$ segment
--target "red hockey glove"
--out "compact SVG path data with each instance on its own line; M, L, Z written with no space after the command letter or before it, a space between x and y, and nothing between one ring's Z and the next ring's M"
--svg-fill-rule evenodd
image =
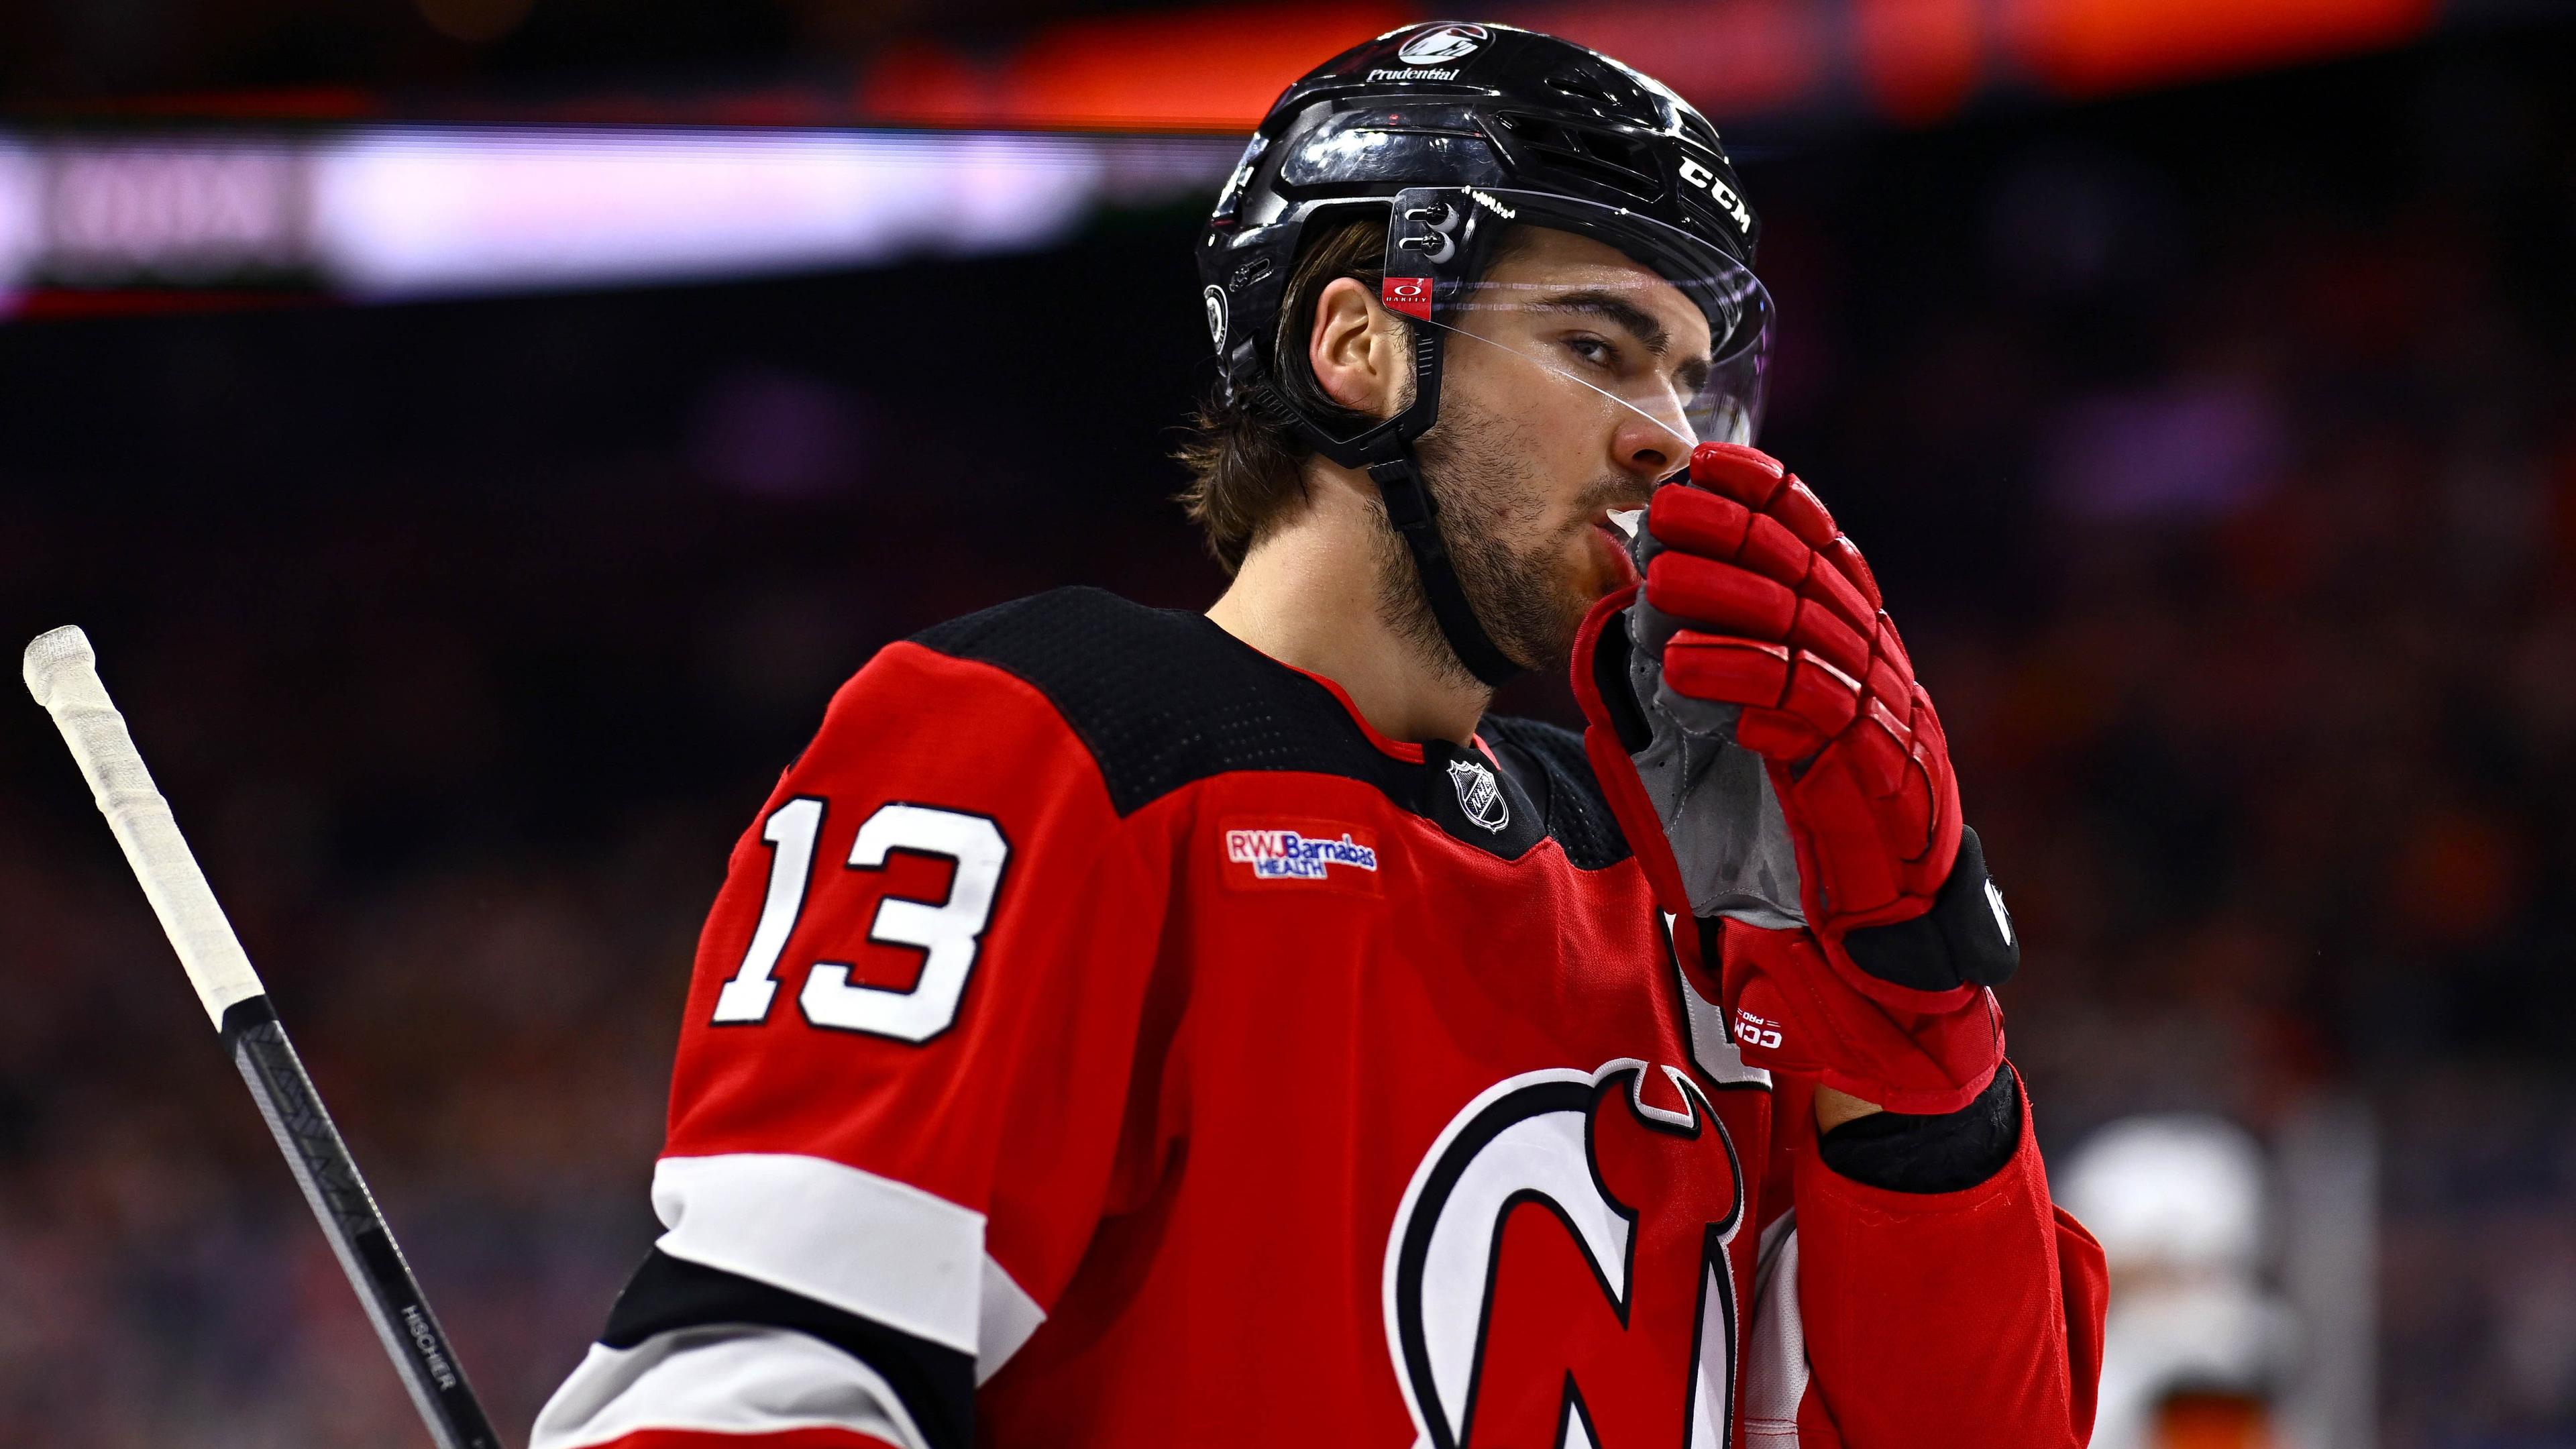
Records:
M2002 1057L2001 1017L1987 986L2008 977L2019 955L1972 831L1963 830L1945 739L1859 554L1809 490L1753 449L1705 443L1693 453L1690 485L1658 489L1636 543L1645 596L1607 599L1587 621L1577 646L1576 687L1590 721L1587 752L1668 909L1697 919L1745 1059L1806 1075L1897 1112L1956 1111L1987 1085Z

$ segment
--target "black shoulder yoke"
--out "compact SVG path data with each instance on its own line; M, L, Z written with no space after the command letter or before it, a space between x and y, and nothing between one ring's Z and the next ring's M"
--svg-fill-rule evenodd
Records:
M1552 835L1579 869L1601 869L1628 855L1575 738L1568 730L1529 721L1487 718L1481 729L1506 768L1481 792L1478 776L1491 775L1480 754L1436 741L1426 744L1421 765L1393 758L1376 747L1325 685L1246 646L1200 614L1144 607L1097 588L1066 588L1014 601L932 627L910 642L953 657L991 664L1045 694L1092 756L1122 817L1198 780L1235 771L1292 771L1340 775L1372 784L1400 806L1437 822L1451 834L1508 859Z
M1590 764L1580 734L1561 726L1530 719L1489 715L1480 722L1479 731L1523 789L1536 800L1550 834L1558 840L1575 866L1597 869L1626 858L1631 853Z

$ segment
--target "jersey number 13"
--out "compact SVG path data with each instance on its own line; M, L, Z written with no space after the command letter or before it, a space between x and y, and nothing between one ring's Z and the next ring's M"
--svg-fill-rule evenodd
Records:
M892 897L880 901L867 938L870 942L915 948L925 953L917 981L909 991L850 984L848 962L812 962L797 1000L804 1017L814 1026L867 1033L915 1043L927 1042L954 1023L1010 848L997 825L987 817L917 804L889 803L879 808L859 829L846 864L852 870L881 870L890 852L901 850L948 858L956 866L947 899L937 903ZM764 1022L778 987L772 976L803 906L826 802L802 795L780 804L763 822L762 839L774 849L764 902L743 962L720 994L711 1020L718 1025Z

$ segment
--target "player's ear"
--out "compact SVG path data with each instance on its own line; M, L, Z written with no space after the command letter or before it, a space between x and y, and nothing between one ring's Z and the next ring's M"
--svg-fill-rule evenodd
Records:
M1405 360L1402 330L1356 278L1338 277L1326 285L1318 297L1308 356L1318 386L1334 402L1372 416L1383 417L1395 411L1402 384L1401 362Z

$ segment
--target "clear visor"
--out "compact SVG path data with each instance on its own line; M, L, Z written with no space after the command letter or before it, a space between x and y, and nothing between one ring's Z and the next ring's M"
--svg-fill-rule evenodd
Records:
M1553 196L1462 188L1407 192L1400 198L1381 299L1391 308L1435 328L1444 336L1444 374L1506 355L1535 370L1509 389L1518 407L1555 409L1548 392L1560 391L1568 405L1600 409L1649 424L1678 469L1700 441L1752 443L1761 418L1772 316L1768 294L1748 270L1694 236L1631 212ZM1467 226L1510 228L1500 239L1484 239L1493 259L1476 279L1461 276L1470 249L1447 246Z

